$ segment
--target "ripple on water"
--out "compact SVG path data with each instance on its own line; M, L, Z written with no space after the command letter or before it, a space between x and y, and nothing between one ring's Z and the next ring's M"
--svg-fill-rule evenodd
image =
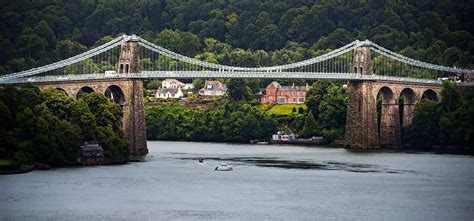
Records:
M227 157L209 157L204 160L227 161L234 162L234 165L252 165L260 167L268 167L286 169L316 170L335 170L359 173L388 173L392 174L407 173L415 173L415 171L409 170L395 170L385 167L376 165L345 162L331 161L315 162L311 161L299 160L287 160L281 159L274 157ZM197 161L202 157L186 157L177 159L184 160L190 160Z

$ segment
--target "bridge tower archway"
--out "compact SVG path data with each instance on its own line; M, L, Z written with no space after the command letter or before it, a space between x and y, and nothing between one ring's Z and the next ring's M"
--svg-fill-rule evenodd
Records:
M105 89L104 94L107 98L113 102L118 104L122 106L125 105L126 100L125 95L123 91L119 86L115 85L111 85Z
M432 89L429 89L425 90L422 94L421 98L422 100L425 99L437 102L439 101L439 97L437 93L433 90Z
M381 146L386 147L397 147L401 145L401 134L400 125L399 108L398 97L396 93L394 93L392 89L386 86L379 88L377 95L381 97L380 117L379 124L379 141Z
M86 94L94 92L94 88L93 90L92 88L88 86L84 86L83 88L82 86L76 94L76 99L78 99L82 96Z

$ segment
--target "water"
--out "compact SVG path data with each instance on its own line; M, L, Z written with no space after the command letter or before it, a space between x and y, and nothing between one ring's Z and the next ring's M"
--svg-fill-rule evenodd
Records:
M276 220L354 219L359 220L474 220L474 157L468 156L420 153L354 152L343 149L264 145L242 145L176 142L148 142L150 152L146 162L129 163L124 165L68 168L61 168L48 171L35 171L25 174L0 176L0 220ZM232 165L234 170L230 172L213 171L220 162ZM205 158L204 164L197 163L200 157Z

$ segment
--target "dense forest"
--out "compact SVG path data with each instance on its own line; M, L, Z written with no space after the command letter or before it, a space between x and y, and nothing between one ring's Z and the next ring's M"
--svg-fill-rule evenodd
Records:
M246 66L260 66L286 63L301 60L321 53L325 50L338 47L357 39L368 39L390 49L419 60L450 66L474 67L474 21L472 17L474 6L469 0L448 1L364 0L350 1L346 0L316 1L309 0L265 1L243 0L141 0L132 2L124 0L98 1L88 0L77 1L49 0L32 1L28 0L5 0L0 2L1 9L0 30L0 74L10 73L60 60L86 50L122 33L139 35L171 50L207 61Z
M86 94L77 100L56 89L49 89L41 91L33 85L25 85L19 89L8 87L0 89L0 146L0 159L9 160L13 167L35 163L41 163L56 166L76 164L80 152L78 148L86 141L99 141L104 150L104 154L107 162L123 162L128 160L128 145L121 125L122 111L119 105L109 102L105 96L97 93Z

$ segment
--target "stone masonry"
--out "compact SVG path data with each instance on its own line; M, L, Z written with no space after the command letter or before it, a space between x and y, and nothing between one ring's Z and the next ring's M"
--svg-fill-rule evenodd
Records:
M401 128L409 125L412 121L415 104L425 97L430 97L436 100L440 100L441 85L385 81L351 81L349 84L349 99L347 105L347 110L345 140L346 146L353 148L401 147ZM356 49L353 64L353 71L360 74L367 75L373 74L373 68L371 59L370 48L367 46L363 46ZM379 124L377 113L377 97L380 92L382 99L382 105ZM404 98L402 124L400 124L399 105L400 96Z

